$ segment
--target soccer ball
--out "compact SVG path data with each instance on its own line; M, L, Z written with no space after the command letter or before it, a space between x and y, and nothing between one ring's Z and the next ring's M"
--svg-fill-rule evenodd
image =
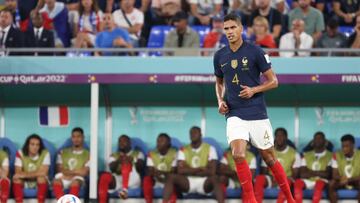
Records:
M68 194L63 196L56 202L59 203L81 203L80 199L74 195Z

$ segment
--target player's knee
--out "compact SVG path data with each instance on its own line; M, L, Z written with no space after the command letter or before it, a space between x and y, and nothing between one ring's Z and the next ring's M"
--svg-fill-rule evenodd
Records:
M72 187L77 187L81 185L81 181L79 180L73 180L70 185Z
M236 163L240 163L246 160L246 153L244 152L234 152L233 154L233 158Z
M21 183L22 183L22 180L21 179L14 176L12 179L13 183L18 183L16 184Z
M328 185L329 189L333 189L332 190L336 188L336 181L334 180L330 180L332 181L329 181Z
M176 181L177 175L175 174L168 174L166 181L166 182L173 183Z
M62 181L60 179L56 179L53 181L53 185L62 185Z
M40 177L37 177L37 183L43 183L47 182L47 181L46 177L42 176L38 176Z

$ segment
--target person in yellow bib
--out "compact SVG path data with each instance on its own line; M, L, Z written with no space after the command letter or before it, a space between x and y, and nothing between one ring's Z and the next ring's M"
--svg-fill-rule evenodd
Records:
M220 168L219 172L221 185L223 191L225 199L227 195L226 193L226 189L229 188L230 189L241 188L241 186L238 179L235 164L230 147L224 154L220 162ZM256 162L256 158L254 154L249 149L250 144L249 146L248 144L248 149L246 152L245 158L247 162L251 171L252 175L252 177L254 177L256 168L257 167Z
M64 189L69 189L69 194L79 196L79 192L82 185L85 184L85 177L89 175L89 164L90 154L89 150L84 148L84 132L82 128L77 127L72 130L71 135L72 146L61 150L57 156L57 173L53 182L53 191L55 195L56 199L60 199L64 195Z
M337 195L336 190L341 188L350 189L354 189L358 190L358 202L360 202L360 151L354 147L355 143L355 139L351 134L347 134L341 137L341 148L338 152L334 153L332 163L332 179L329 184L329 199L331 203L337 203Z
M296 150L296 149L288 145L287 141L288 139L288 134L286 128L277 128L275 131L275 141L274 139L275 153L277 159L283 167L288 178L288 182L291 188L296 178L298 178L300 166L301 166L301 159L300 155ZM272 174L268 169L265 162L262 159L261 166L261 174L256 177L254 188L255 192L255 196L258 203L260 203L263 201L264 193L264 188L278 187L278 185L274 178ZM281 203L285 202L286 198L283 192L280 189L277 200L277 203Z
M153 203L153 188L164 188L164 184L167 177L171 174L175 173L177 164L176 160L177 154L177 150L171 146L171 139L167 133L161 133L157 139L157 144L156 149L148 153L146 165L147 165L147 173L144 179L143 184L143 188L144 196L146 203ZM174 192L172 196L172 201L176 201L176 192Z
M13 192L15 200L18 203L23 202L23 188L37 188L37 199L39 203L44 203L47 196L48 182L48 173L49 167L51 163L49 151L45 149L44 145L40 136L36 134L31 134L26 140L21 150L18 150L16 154L15 165L15 174L13 177Z
M175 188L180 192L185 193L191 193L206 194L213 192L217 201L223 203L224 199L223 193L221 189L219 179L216 175L217 162L218 158L214 147L206 143L202 142L202 137L201 128L195 126L190 129L190 134L191 144L187 145L180 150L177 157L178 163L177 170L177 174L173 174L168 177L165 183L164 189L163 200L164 203L172 202L170 198Z
M141 180L140 175L144 166L145 162L144 161L145 157L143 153L136 149L131 149L131 139L126 135L121 135L118 140L118 151L111 154L108 162L111 173L107 172L103 173L100 177L98 188L99 198L99 202L103 203L107 202L108 196L108 192L112 192L119 191L118 195L122 199L127 199L127 192L129 188L137 188L141 187Z
M3 150L0 150L0 199L1 203L6 203L9 196L10 190L9 170L9 157L7 153Z
M315 203L319 203L322 197L322 193L329 180L331 176L331 167L332 153L326 149L326 140L324 132L316 132L313 139L313 150L304 153L301 160L300 177L302 179L297 179L294 184L294 189L295 199L297 203L301 203L303 199L303 189L313 189L314 191L312 202Z

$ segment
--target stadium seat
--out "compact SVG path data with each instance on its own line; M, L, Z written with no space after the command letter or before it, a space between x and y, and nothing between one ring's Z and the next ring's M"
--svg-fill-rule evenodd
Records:
M309 189L305 189L303 192L303 195L304 199L312 199L314 192L314 191ZM324 199L328 198L328 196L326 190L325 188L322 194L322 199L326 198Z
M241 196L242 190L239 188L231 189L233 188L227 188L226 193L226 197L229 198L240 198Z
M341 199L356 199L358 196L358 191L353 189L341 189L337 191L338 198Z
M81 198L85 198L88 192L88 186L87 188L89 181L89 177L86 177L85 180L85 186L82 186L79 192L79 197ZM64 143L57 149L57 151L56 155L62 150L64 149L72 146L72 142L71 138L67 138ZM85 142L84 141L83 147L88 150L90 149L88 144ZM65 189L64 192L66 195L69 191L69 189ZM52 196L55 197L55 196L52 192Z
M171 137L171 143L172 147L176 148L178 151L183 145L177 138L173 137Z
M147 45L148 48L160 48L164 47L165 37L168 33L171 30L175 28L171 26L162 25L160 26L153 26L151 29ZM149 56L161 56L164 55L160 52L151 52L150 51Z
M50 155L51 163L49 169L49 179L51 180L54 176L56 164L55 162L56 156L56 150L54 146L47 140L44 138L42 138L42 143L43 141L44 146L48 151ZM37 189L24 188L23 191L24 197L27 198L36 198L37 196Z
M206 35L211 31L211 28L208 26L191 26L192 29L198 33L200 41L200 47L203 47L203 43Z
M355 31L353 26L339 26L339 32L343 33L346 37L348 37Z
M204 136L203 141L213 146L214 147L215 147L219 161L220 161L220 160L223 156L224 152L221 146L214 138L209 137L205 137Z
M360 137L355 137L355 147L359 149L360 149Z
M264 198L273 199L277 199L278 193L279 193L279 189L275 188L268 188L264 190Z
M14 143L9 139L5 137L1 138L0 139L0 148L7 152L9 157L9 161L10 175L12 176L14 173L15 167L14 162L15 164L15 160L17 149Z

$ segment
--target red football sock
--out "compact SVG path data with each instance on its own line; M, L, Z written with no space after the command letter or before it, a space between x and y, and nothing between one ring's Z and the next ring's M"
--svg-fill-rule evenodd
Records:
M100 177L98 189L99 199L99 203L105 203L107 202L108 192L109 185L111 184L112 180L112 174L110 173L103 173Z
M314 187L313 202L314 203L319 203L322 197L322 193L325 186L326 185L324 181L320 180L317 180Z
M132 170L132 164L130 163L124 163L122 164L121 165L121 171L122 179L123 189L128 189L129 179L130 173Z
M303 199L303 190L305 187L305 182L303 180L299 179L297 179L294 184L294 191L296 203L302 203Z
M171 195L170 198L169 202L170 200L170 203L176 203L177 198L177 194L174 187L174 190Z
M13 191L14 197L16 202L23 202L23 185L19 183L13 183Z
M256 201L253 188L252 179L252 175L249 167L246 161L246 160L243 161L239 163L237 161L236 164L237 175L242 188L242 198L244 203L252 203L256 202Z
M55 196L55 197L57 200L61 198L63 195L64 197L64 193L62 184L58 182L55 182L53 185L53 192Z
M153 177L147 176L145 176L143 182L143 186L144 198L146 202L147 203L152 203L153 201L153 186L154 182L152 178Z
M286 198L283 192L280 190L278 195L277 202L278 203L284 203L286 200ZM291 189L292 183L292 182L288 177L288 183Z
M37 198L39 203L44 203L46 199L47 195L47 190L48 186L47 183L38 183L37 186L38 187Z
M264 175L258 175L255 179L254 189L256 200L259 203L261 203L263 201L264 193L264 189L266 181L266 176Z
M2 178L0 182L1 194L1 203L6 203L9 196L10 190L10 183L9 179L3 178L3 180Z
M278 185L286 197L287 201L287 203L295 203L295 201L291 193L291 191L288 183L286 174L282 166L279 161L276 161L270 168L274 177L278 184Z
M221 182L220 186L223 192L224 196L225 200L226 198L227 194L226 191L227 193L227 188L226 184L222 183Z
M80 186L81 185L75 184L73 185L71 185L69 189L69 194L71 194L77 197L79 196Z

